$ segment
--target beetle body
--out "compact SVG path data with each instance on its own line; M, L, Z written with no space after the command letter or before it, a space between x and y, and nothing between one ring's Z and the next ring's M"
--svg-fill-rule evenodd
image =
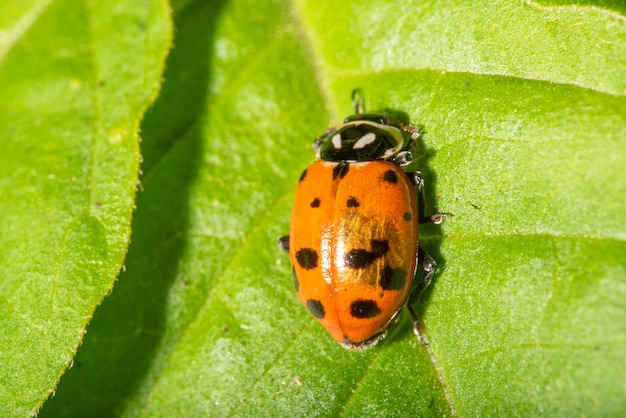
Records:
M296 190L289 236L281 237L280 244L289 253L294 273L295 286L301 301L337 342L348 348L359 349L372 346L386 335L389 326L407 302L414 321L414 328L423 343L418 317L411 306L428 284L435 269L435 262L418 247L418 224L420 220L438 223L449 214L437 214L425 219L420 212L423 205L423 183L419 172L405 172L402 167L410 162L412 149L419 134L415 127L402 124L392 116L383 113L361 114L361 102L355 102L356 114L346 118L342 125L329 131L314 142L318 160L302 172ZM421 282L413 283L418 263L427 271ZM415 185L419 193L416 199Z

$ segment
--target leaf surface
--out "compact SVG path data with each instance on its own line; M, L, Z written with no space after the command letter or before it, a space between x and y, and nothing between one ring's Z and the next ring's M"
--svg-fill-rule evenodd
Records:
M45 406L43 416L80 416L96 409L104 415L151 416L261 416L402 416L413 415L508 416L615 416L625 412L626 378L622 364L626 354L626 253L624 220L626 213L626 20L619 4L589 1L584 5L499 1L482 4L462 2L355 2L269 1L195 2L174 3L175 47L169 58L162 93L143 125L144 174L125 272L90 324L88 337L54 398ZM406 311L380 346L357 354L340 348L301 306L294 291L288 257L278 251L275 238L287 232L294 186L302 170L314 160L310 141L351 112L350 91L361 88L368 109L392 108L424 127L422 154L415 157L427 183L427 212L443 211L455 214L441 226L427 225L420 229L420 243L439 263L438 275L418 307L431 343L425 348L416 341Z

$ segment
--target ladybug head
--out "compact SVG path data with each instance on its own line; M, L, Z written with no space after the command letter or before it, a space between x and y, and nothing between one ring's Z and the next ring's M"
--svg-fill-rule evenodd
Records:
M346 118L343 125L334 130L330 131L316 142L317 156L321 160L337 162L342 161L349 161L360 162L378 160L387 160L393 158L402 151L406 150L415 135L412 131L406 130L398 120L391 115L383 114L356 114Z

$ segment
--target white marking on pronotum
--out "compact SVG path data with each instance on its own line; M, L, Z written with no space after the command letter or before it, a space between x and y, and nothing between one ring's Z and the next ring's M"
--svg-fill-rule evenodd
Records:
M361 149L375 141L376 137L375 133L371 132L369 132L358 139L356 143L354 144L353 149Z
M342 144L341 137L339 133L336 133L332 138L332 143L335 149L340 149Z

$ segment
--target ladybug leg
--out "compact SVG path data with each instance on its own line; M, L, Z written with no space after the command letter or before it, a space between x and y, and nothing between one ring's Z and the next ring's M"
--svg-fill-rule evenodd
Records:
M421 281L415 283L408 300L407 306L413 321L414 331L421 345L428 345L428 340L424 331L424 329L412 304L416 303L429 285L436 270L436 263L422 248L418 248L417 261L417 265L423 267L425 274Z
M283 236L279 237L278 242L278 244L279 248L288 253L289 253L290 246L289 245L289 235L285 235L287 236Z
M360 89L357 88L352 91L352 104L356 115L357 114L362 114L364 111L364 99L362 93Z
M400 125L401 129L410 134L410 140L408 144L408 148L412 148L415 146L416 140L423 134L418 126L412 125L408 124L410 125Z
M316 158L320 159L320 151L321 147L327 139L331 137L337 129L338 128L332 127L328 127L325 133L319 137L314 140L312 146L313 148L316 152Z
M428 216L424 216L425 200L424 181L422 177L421 172L417 171L412 173L412 176L408 176L410 177L412 183L418 188L418 199L417 206L418 204L419 224L431 223L438 224L442 223L444 218L454 216L449 213L438 213Z

